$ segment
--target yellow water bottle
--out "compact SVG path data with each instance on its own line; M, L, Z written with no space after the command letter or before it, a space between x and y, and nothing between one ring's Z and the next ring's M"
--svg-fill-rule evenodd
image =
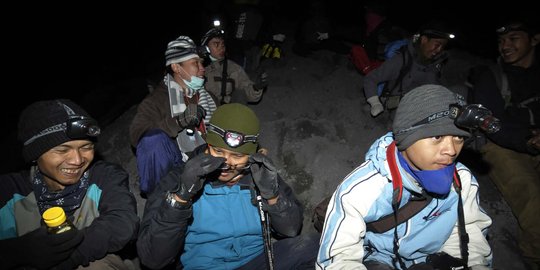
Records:
M73 224L68 220L64 211L62 207L51 207L44 212L42 216L44 221L48 228L48 232L51 234L58 234L75 228Z

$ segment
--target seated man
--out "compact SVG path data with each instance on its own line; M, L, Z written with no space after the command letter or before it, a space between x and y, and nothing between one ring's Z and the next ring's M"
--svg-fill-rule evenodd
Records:
M232 99L239 94L234 92L240 89L245 95L245 101L255 103L261 100L264 90L267 86L267 77L266 73L260 73L256 83L252 82L248 75L241 66L226 57L225 31L220 27L216 27L209 30L203 37L201 41L201 46L205 46L210 62L205 68L205 75L206 79L205 86L206 90L218 98L220 104L225 104L233 102L240 102Z
M464 105L464 98L439 85L423 85L412 90L404 96L396 112L392 133L386 134L374 142L366 155L366 161L346 177L338 187L329 203L316 265L318 269L450 269L454 267L466 267L454 269L487 269L491 262L491 250L485 236L492 221L479 206L478 184L468 168L456 161L464 144L464 137L471 136L468 132L455 125L450 104ZM372 223L386 216L392 225L382 229ZM415 211L411 211L411 202L423 203L422 207L415 206ZM402 214L409 217L402 220Z
M258 151L259 121L254 112L246 106L236 103L219 106L210 120L207 138L207 145L201 146L198 154L186 162L183 167L175 167L161 181L146 203L142 225L137 244L138 253L143 265L152 268L161 268L173 263L182 265L184 269L265 269L268 263L273 264L276 269L313 269L319 239L318 235L300 235L303 219L303 208L285 181L281 178L272 162L262 151ZM272 243L270 233L279 240Z
M129 189L128 175L120 166L102 161L94 161L94 144L100 132L97 122L76 104L67 99L37 101L26 108L20 116L18 128L18 137L23 144L23 158L32 165L29 170L7 174L0 176L0 262L3 269L74 269L80 266L87 266L92 269L128 269L120 256L115 254L119 252L136 238L139 222L137 215L135 198ZM46 210L56 206L61 207L77 229L57 234L48 234L41 217Z

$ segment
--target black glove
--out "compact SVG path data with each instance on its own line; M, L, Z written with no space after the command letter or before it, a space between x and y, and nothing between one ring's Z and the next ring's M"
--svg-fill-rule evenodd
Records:
M201 121L203 121L204 117L206 116L206 112L204 108L202 106L195 104L188 104L185 110L179 115L178 116L178 121L177 121L180 126L180 127L185 128L197 127Z
M49 234L46 227L43 226L22 236L0 241L0 256L4 258L3 263L7 262L7 268L18 266L31 266L40 269L47 269L69 258L72 253L84 238L83 233L75 228L59 234Z
M279 190L277 171L271 160L265 155L261 153L255 153L248 158L251 164L251 171L255 184L259 190L261 195L265 199L270 199L274 198L278 196Z
M268 85L268 76L266 72L261 72L257 78L254 84L254 89L258 91L261 90L265 89Z
M185 165L184 170L181 176L179 185L179 189L176 194L181 199L187 201L191 200L192 197L198 193L203 186L205 180L205 176L213 172L217 169L225 162L225 158L216 157L206 154L200 154L193 158L188 160Z
M51 270L71 270L76 268L81 265L87 264L89 262L85 262L86 260L82 254L77 250L75 250L68 259L51 268Z

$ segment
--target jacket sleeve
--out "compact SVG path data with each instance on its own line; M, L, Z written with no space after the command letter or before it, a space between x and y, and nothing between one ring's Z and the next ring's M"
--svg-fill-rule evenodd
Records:
M151 129L160 129L167 133L172 138L176 137L181 128L173 117L171 117L169 101L168 100L168 94L164 88L164 85L160 85L138 105L136 113L131 123L129 130L130 138L130 142L133 147L136 147L141 136L147 131Z
M184 209L178 209L168 205L165 199L168 192L173 191L177 189L177 179L179 179L183 169L175 166L159 183L155 191L151 193L146 203L137 244L137 249L139 257L143 265L153 269L158 269L166 266L174 262L179 258L180 252L183 249L188 223L192 215L192 208Z
M136 201L134 196L129 189L128 173L118 165L110 163L98 162L91 170L90 181L97 183L101 191L101 195L98 208L99 216L89 226L84 229L85 238L77 249L81 255L85 257L83 264L102 258L107 254L119 251L125 247L131 241L136 239L139 225L139 219L137 215Z
M378 84L382 82L387 82L395 80L399 77L399 73L403 64L403 55L398 53L391 58L385 61L382 65L368 73L364 78L363 84L365 97L366 99L378 95Z
M294 194L292 190L278 174L279 188L279 197L277 203L273 205L267 205L267 209L270 216L271 225L273 229L278 235L286 237L293 237L300 234L303 222L303 207Z
M247 102L259 102L262 97L263 91L259 89L254 89L254 83L249 77L242 67L237 64L233 62L229 61L229 66L231 67L230 72L230 77L234 79L237 84L237 88L244 91L246 96Z
M492 134L488 134L489 139L501 146L518 152L527 153L528 151L526 143L528 139L532 134L527 123L523 123L528 119L528 112L526 112L526 116L520 117L517 115L510 115L505 109L505 102L496 83L494 75L490 68L486 68L478 77L478 78L474 83L473 98L473 102L481 104L491 110L494 116L498 118L501 122L501 129L497 132Z
M362 259L364 256L363 241L366 231L366 224L363 218L367 213L369 207L364 200L367 196L359 196L358 190L354 190L345 192L339 187L330 200L326 214L324 227L322 233L316 264L316 269L358 269L363 270L367 269L363 264Z
M465 228L469 238L468 250L469 254L468 266L483 265L491 265L492 255L491 249L486 238L487 231L492 222L491 218L486 214L479 204L478 183L468 170L459 170L459 174L462 182L462 195L465 224ZM460 247L460 243L458 231L458 224L457 222L448 240L446 241L441 250L457 258L461 258Z

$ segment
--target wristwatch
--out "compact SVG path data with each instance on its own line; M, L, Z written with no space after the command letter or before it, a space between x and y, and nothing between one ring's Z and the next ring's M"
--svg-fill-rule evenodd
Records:
M176 200L174 196L174 193L170 192L168 192L166 196L166 202L172 207L178 209L189 209L191 206L191 202L183 203Z

